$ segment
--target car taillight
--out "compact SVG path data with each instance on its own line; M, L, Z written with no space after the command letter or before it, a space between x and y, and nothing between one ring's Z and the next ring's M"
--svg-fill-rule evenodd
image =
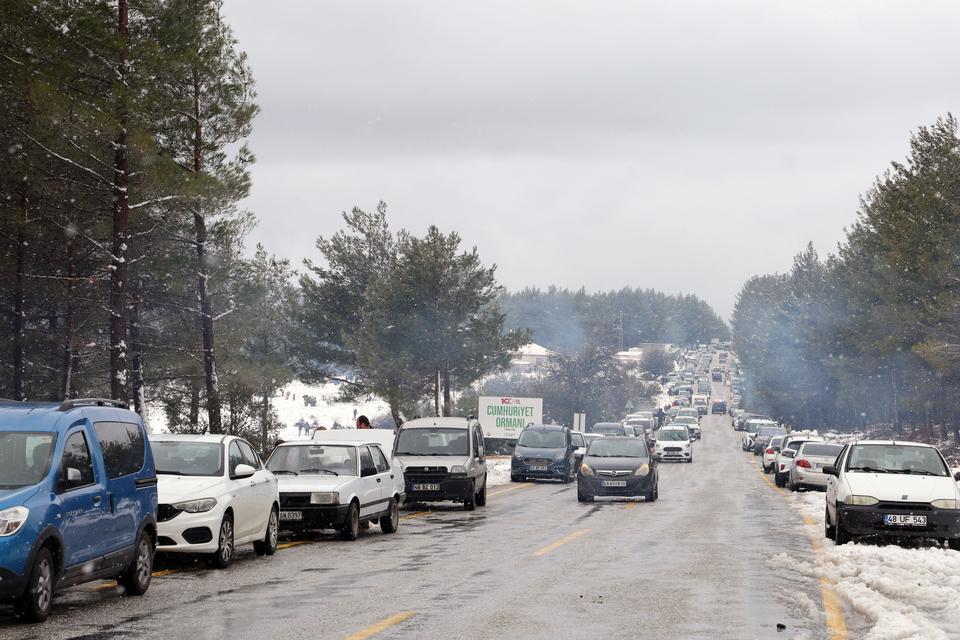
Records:
M775 454L775 450L772 448L768 448L765 450L765 454L771 455Z
M807 460L803 459L800 459L796 461L796 466L809 469L810 468L812 468L812 466Z

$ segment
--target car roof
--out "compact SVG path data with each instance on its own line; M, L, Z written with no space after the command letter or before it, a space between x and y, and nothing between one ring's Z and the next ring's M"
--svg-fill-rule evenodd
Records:
M184 434L162 433L149 434L149 438L150 442L173 441L202 442L211 443L222 443L231 438L238 438L235 436L220 434Z
M78 415L91 420L130 422L142 424L140 417L128 409L111 405L107 406L87 403L65 406L66 403L46 402L21 402L0 399L0 430L15 431L55 432L75 424Z
M622 426L622 423L618 422L598 422L594 424L594 427L601 426L613 426L618 427Z
M556 431L566 429L567 427L563 425L548 424L531 424L524 427L524 430L552 431Z
M859 440L850 444L888 445L907 446L922 447L936 449L937 447L926 443L909 441L889 440Z
M286 442L280 445L282 447L303 445L316 446L336 446L340 445L349 446L368 446L372 445L383 446L383 444L374 440L365 439L347 440L301 440Z
M426 418L419 418L405 422L400 429L437 427L458 428L467 429L472 423L471 419L460 417L430 417Z

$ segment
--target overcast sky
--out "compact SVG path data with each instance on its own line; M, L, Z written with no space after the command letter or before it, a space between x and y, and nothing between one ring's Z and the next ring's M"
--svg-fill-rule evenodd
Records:
M737 2L543 1L428 2L292 0L226 0L225 13L253 67L262 108L250 142L257 157L252 195L245 204L262 220L252 239L299 265L304 256L315 257L314 239L340 228L340 211L387 201L392 226L422 233L429 224L456 231L490 263L497 263L500 281L511 289L552 284L600 291L628 285L699 294L727 319L741 284L752 274L783 270L808 240L822 252L833 251L856 214L859 197L888 163L906 155L909 132L960 106L960 3L949 1Z

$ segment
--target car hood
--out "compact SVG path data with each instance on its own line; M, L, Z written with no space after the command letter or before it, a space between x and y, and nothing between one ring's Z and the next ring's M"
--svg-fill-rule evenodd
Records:
M14 489L8 489L0 490L0 509L17 506L21 506L31 498L39 489L39 485L33 485Z
M220 491L211 491L222 483L222 478L206 476L183 476L167 474L159 474L157 486L158 497L159 503L168 504L189 500L210 497L217 497Z
M582 461L595 470L601 469L606 470L634 470L644 464L649 464L649 458L635 458L586 456Z
M355 476L311 475L294 476L284 474L277 476L279 493L301 493L331 491L335 491L357 477Z
M466 466L470 460L469 456L438 456L440 455L422 456L399 455L395 457L401 464L403 468L412 466L417 467L435 467L439 466L446 467L449 472L451 467L458 465Z
M674 446L690 446L690 442L687 440L660 440L658 439L656 443L657 447Z
M954 499L958 498L956 482L950 477L943 477L874 473L856 473L846 472L845 477L852 494L871 496L881 501L906 502L928 502L939 499Z
M546 448L524 447L518 445L514 451L514 457L531 457L550 458L552 459L558 456L563 457L566 451L564 448Z

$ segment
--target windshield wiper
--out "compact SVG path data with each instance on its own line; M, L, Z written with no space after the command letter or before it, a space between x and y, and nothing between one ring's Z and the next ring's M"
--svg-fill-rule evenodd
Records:
M157 469L156 472L159 475L186 475L183 473L178 471L174 471L162 470Z
M279 469L281 470L271 470L275 475L278 474L284 474L299 475L297 472L289 470L283 469Z
M847 470L852 471L861 471L871 473L890 473L890 470L882 468L875 468L867 466L865 467L851 467Z
M321 473L321 472L334 475L339 477L340 474L334 471L327 469L323 469L315 468L313 469L304 469L299 472L302 474L317 473Z
M913 469L885 469L885 471L891 473L904 474L913 475L938 476L940 475L927 470Z

